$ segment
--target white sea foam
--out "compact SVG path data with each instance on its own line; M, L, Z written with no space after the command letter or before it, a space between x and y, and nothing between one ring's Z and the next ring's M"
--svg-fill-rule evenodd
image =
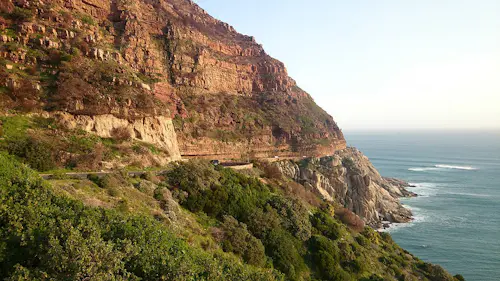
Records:
M477 168L469 166L465 166L451 165L439 164L434 166L437 168L446 169L450 169L467 170L477 170Z
M416 198L421 197L427 197L435 195L438 193L439 189L436 184L432 183L408 183L412 186L407 188L409 190L416 193L419 196Z
M412 221L407 223L391 223L388 228L378 230L381 232L387 232L391 233L396 232L401 229L412 227L417 224L426 221L428 221L428 217L417 210L421 210L420 209L413 207L405 205L407 208L411 209L414 215Z
M407 170L412 171L418 172L433 171L440 170L440 168L436 167L412 167L414 168L410 168Z
M454 170L477 170L477 168L469 166L448 165L445 164L438 164L431 167L414 167L407 169L410 171L418 172L435 171Z

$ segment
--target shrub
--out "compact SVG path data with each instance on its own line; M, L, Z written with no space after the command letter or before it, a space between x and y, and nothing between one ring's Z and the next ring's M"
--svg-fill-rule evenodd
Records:
M58 66L63 62L67 62L71 61L73 57L69 54L64 51L54 50L56 49L51 49L49 52L49 62L51 65Z
M317 230L323 235L333 240L336 240L342 237L346 233L343 229L341 224L328 214L323 211L317 211L311 218L311 222L313 227Z
M84 24L92 25L96 25L96 22L95 21L91 16L87 15L83 15L82 14L81 19Z
M46 171L56 168L55 162L53 158L52 151L52 146L48 143L40 139L31 136L16 138L7 138L7 150L10 154L15 155L21 158L27 164L34 169L40 171Z
M325 237L317 235L312 237L309 242L309 250L310 250L315 271L318 276L325 280L351 280L350 275L341 268L339 264L340 258L340 252L336 245L332 241Z
M366 239L372 243L377 244L381 243L379 242L380 234L371 228L369 227L365 227L365 229L359 234L361 235L366 238Z
M331 265L338 264L340 260L339 253L340 252L338 248L335 243L331 240L324 236L319 235L315 235L308 241L309 247L310 252L313 253L313 258L316 253L324 252L331 256L331 259L329 258L332 262L331 261Z
M305 270L306 266L295 244L299 241L283 229L276 229L272 231L264 241L267 255L271 257L275 267L287 275L290 280L299 280L301 272Z
M268 235L273 229L277 229L281 227L281 219L279 215L276 210L268 205L263 208L265 209L258 208L249 216L247 225L252 233L257 237L262 239Z
M100 187L106 189L112 188L116 188L120 186L121 185L121 181L114 175L110 174L106 174L108 175L103 176L100 181Z
M271 179L282 179L283 176L279 168L273 164L265 163L263 165L262 163L264 174L265 177Z
M247 263L258 266L263 266L266 259L263 245L262 245L261 241L249 233L245 224L239 222L231 216L225 216L221 228L224 232L222 244L224 251L230 251L243 258Z
M216 168L207 162L201 161L191 161L186 163L178 164L171 170L166 173L166 182L173 191L174 194L180 194L187 193L187 198L178 202L193 212L197 212L202 211L213 217L221 219L225 215L231 215L239 221L246 222L255 209L263 206L267 201L270 195L269 189L256 178L247 177L229 169L225 169L221 167ZM176 192L177 189L183 192Z
M115 140L122 142L131 140L131 134L127 127L119 127L117 128L113 128L111 131L111 137Z
M39 90L38 91L32 81L28 79L22 79L18 81L19 85L15 88L9 90L8 94L15 103L17 109L24 112L28 112L34 109L38 105L38 101L41 93Z
M94 174L88 174L87 177L88 181L89 180L98 186L101 187L102 183L101 178L98 176Z
M358 216L348 209L344 208L339 208L335 210L335 214L342 222L348 226L353 230L359 232L363 231L365 225L363 220Z
M363 235L359 235L355 237L357 243L362 246L365 247L369 246L370 245L370 241L364 236Z
M33 17L33 11L31 11L31 10L18 7L14 7L14 9L9 16L12 19L19 22L30 21Z
M309 239L311 235L312 226L309 217L309 212L302 202L296 199L291 198L287 198L279 196L274 196L269 202L270 206L277 210L278 214L281 216L282 222L283 227L291 233L300 240L305 241Z
M148 171L141 175L142 180L143 179L154 183L159 183L159 179L157 175L154 172Z

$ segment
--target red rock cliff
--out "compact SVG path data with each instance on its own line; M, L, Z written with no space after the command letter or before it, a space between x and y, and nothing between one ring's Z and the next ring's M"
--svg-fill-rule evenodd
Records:
M182 156L224 158L289 156L293 157L329 155L346 146L342 133L332 118L315 103L288 75L284 64L268 56L254 38L237 33L231 26L215 19L190 0L58 0L50 1L2 0L0 6L6 15L0 22L4 28L2 56L10 62L24 66L33 74L31 78L4 69L0 78L10 91L9 98L2 101L5 106L68 112L75 115L92 115L110 114L129 120L151 116L167 116L173 117Z

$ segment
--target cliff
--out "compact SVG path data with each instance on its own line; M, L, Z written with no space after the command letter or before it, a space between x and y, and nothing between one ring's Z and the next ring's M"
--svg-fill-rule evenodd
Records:
M0 102L3 108L32 112L37 111L64 112L79 120L104 119L111 115L134 125L145 117L174 123L177 141L169 139L168 143L178 142L179 155L190 157L227 158L288 156L293 157L330 155L336 150L345 148L345 141L342 133L332 118L315 103L288 75L284 64L270 57L252 37L239 34L229 25L213 18L190 0L144 0L126 1L120 0L22 1L2 0L0 26L2 33L0 82L4 85ZM166 135L151 135L147 138L135 133L131 125L124 124L136 139L157 143ZM83 124L82 128L96 132L96 128Z
M339 203L359 216L368 224L376 228L381 228L384 221L400 223L411 221L412 212L403 207L399 201L398 197L411 196L409 192L405 190L402 183L395 180L382 178L366 156L354 148L348 148L336 152L333 156L318 158L305 159L300 162L288 161L281 161L273 163L285 176L303 185L310 190L312 190L326 200Z
M409 220L411 214L399 205L397 197L402 195L401 190L381 177L365 156L356 150L348 149L342 133L332 118L316 104L288 75L284 64L270 57L254 38L237 33L231 26L213 18L190 0L159 0L112 1L98 0L44 1L2 0L0 19L0 59L1 109L37 114L55 120L55 124L31 127L30 139L25 144L51 142L47 149L54 165L35 165L48 170L56 166L101 169L129 166L140 167L163 164L184 158L234 159L288 157L292 158L317 157L304 166L291 162L278 163L285 174L315 190L327 200L338 201L373 225L385 220L400 222ZM88 147L99 142L91 137L80 134L79 129L102 138L105 145L97 155L88 156L96 151ZM25 149L10 149L10 153L23 157ZM16 126L16 121L4 118L5 126ZM6 136L11 144L22 143L11 135ZM118 143L108 143L105 139L118 139ZM343 159L352 159L352 165L347 165ZM157 148L148 148L144 143L151 144ZM131 140L129 146L121 142Z

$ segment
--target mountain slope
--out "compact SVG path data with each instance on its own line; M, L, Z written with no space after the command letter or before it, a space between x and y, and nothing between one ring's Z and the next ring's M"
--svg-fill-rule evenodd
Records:
M48 183L42 180L32 171L11 157L0 153L0 271L0 275L7 280L344 280L418 280L451 281L464 280L450 275L440 267L423 262L397 246L387 233L380 234L369 228L354 230L340 222L332 205L312 206L252 177L202 162L190 162L173 165L159 178L130 178L120 174L86 180L58 179Z
M299 157L328 155L345 147L344 137L332 117L315 104L312 98L289 77L283 64L267 55L261 46L251 37L239 34L230 26L213 18L191 1L185 0L153 1L146 0L128 1L121 0L23 1L2 1L2 63L5 67L0 74L3 85L2 107L33 111L47 110L67 125L95 132L104 137L109 136L112 129L125 127L133 138L159 144L174 135L153 135L146 139L134 123L156 123L162 128L173 117L180 154L186 156L225 158L289 156ZM170 146L171 155L177 155L174 147Z

